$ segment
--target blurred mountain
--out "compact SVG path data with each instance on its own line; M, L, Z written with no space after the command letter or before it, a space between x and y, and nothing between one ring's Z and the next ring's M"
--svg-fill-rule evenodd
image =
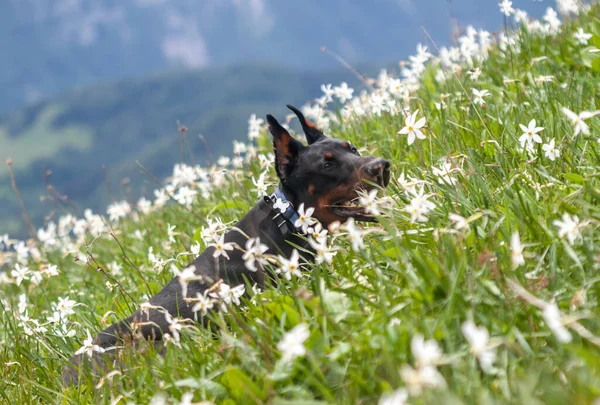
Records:
M367 1L327 0L280 1L272 0L0 0L0 73L0 111L8 111L82 85L141 75L165 69L227 66L232 64L253 62L300 68L334 67L337 61L319 51L325 45L352 63L368 61L372 63L402 59L414 51L417 42L428 42L423 26L438 45L448 44L454 20L462 25L473 24L476 28L497 29L504 23L495 0L375 0ZM536 14L550 4L536 0L515 0L514 5Z
M37 226L44 224L44 217L54 211L59 213L67 207L63 204L55 205L39 197L47 195L44 172L50 170L49 184L79 207L104 210L113 199L128 199L134 203L139 194L149 194L158 186L148 176L142 175L137 160L151 173L161 180L172 173L173 165L181 159L181 139L177 124L186 125L185 161L191 163L190 151L195 163L207 164L222 155L231 155L233 139L247 141L248 119L253 112L263 118L268 112L283 119L289 112L285 107L286 103L302 105L309 99L319 96L321 83L346 81L355 86L357 79L346 70L302 71L286 68L259 66L236 67L180 71L89 87L0 116L0 162L11 156L22 197L29 212ZM25 237L17 200L10 185L8 167L2 163L0 170L0 232Z

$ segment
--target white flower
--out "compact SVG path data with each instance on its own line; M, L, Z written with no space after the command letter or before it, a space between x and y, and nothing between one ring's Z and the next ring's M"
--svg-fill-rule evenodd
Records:
M235 169L239 169L239 168L244 166L244 158L240 156L236 156L231 160L231 164Z
M433 167L432 170L433 174L438 178L437 180L439 184L446 184L452 186L456 185L458 182L458 180L450 175L452 172L461 169L453 169L452 164L448 162L443 162L439 168Z
M584 32L582 28L579 28L577 32L574 35L575 38L578 44L583 45L587 45L588 41L592 38L593 35L589 33Z
M468 223L467 219L457 214L455 214L451 213L450 215L449 213L449 220L453 223L456 230L460 230L465 229L465 230L470 229L469 223Z
M167 224L167 228L169 243L174 243L175 241L174 236L174 232L173 232L176 227L176 225L173 225Z
M260 129L265 120L260 119L257 119L256 115L252 114L249 119L248 122L248 138L251 140L257 139L259 137L260 133Z
M261 243L259 238L249 238L245 246L246 250L242 257L245 262L245 265L248 270L255 272L257 271L256 263L263 265L267 263L266 258L262 255L268 250L268 246Z
M525 143L531 144L534 142L538 143L542 143L542 139L537 133L545 129L542 127L536 127L536 120L532 119L527 126L520 124L519 125L523 133L519 139L519 141L524 148Z
M115 260L108 265L108 268L111 274L114 275L118 275L120 274L122 269L122 265L118 263Z
M152 245L150 246L148 250L148 260L152 263L153 269L157 269L158 268L162 272L162 268L165 264L165 260L164 262L161 257L154 254ZM117 269L120 271L121 267L120 265Z
M480 90L473 88L472 87L472 92L474 96L473 101L474 104L484 105L485 103L484 97L490 96L490 92L487 90Z
M77 252L76 255L76 260L82 262L83 264L87 264L89 261L89 259L87 253L83 252Z
M583 111L577 114L565 107L562 107L562 111L573 124L574 126L574 136L577 136L580 132L586 135L590 135L590 130L588 125L583 121L593 117L596 115L600 114L600 111L596 111L592 112L588 111Z
M408 365L404 365L401 370L401 376L406 385L408 390L411 395L416 396L420 395L423 388L444 388L446 384L444 379L435 366L425 366L414 369Z
M199 242L197 240L190 248L191 253L196 256L199 255L201 248L201 246Z
M333 101L332 96L333 96L335 92L332 88L332 84L323 85L325 84L321 85L321 89L324 94L323 104L325 104L329 103Z
M564 326L561 318L561 314L556 303L550 303L552 304L547 304L542 313L542 315L547 325L561 343L568 343L573 339L570 333Z
M309 228L308 229L308 234L312 236L315 240L319 241L327 239L328 231L327 229L323 229L322 225L318 221L313 227Z
M222 311L227 312L227 305L232 303L236 305L240 305L240 299L245 292L245 285L241 284L233 288L228 285L224 283L220 283L218 292L211 292L210 296L217 299L221 302L220 306Z
M18 311L20 314L24 314L26 312L27 308L27 298L25 294L20 294L19 297Z
M245 144L245 143L234 140L233 143L233 154L237 156L244 153L248 150L248 145Z
M581 238L580 228L586 225L586 223L580 223L578 216L574 215L573 217L566 213L562 214L562 220L556 220L552 223L559 228L558 235L561 238L567 237L569 244L573 245L576 239Z
M64 297L66 298L59 297L58 302L55 307L57 311L59 311L61 317L65 317L72 314L75 314L75 311L72 309L76 306L77 302L68 298L70 297Z
M192 310L195 314L195 312L202 311L203 314L207 314L208 310L213 308L214 304L213 300L207 297L206 292L203 294L199 293L196 293L195 305L192 308Z
M284 334L282 338L277 344L277 348L282 354L282 360L287 361L291 361L298 357L304 356L306 353L306 349L304 346L304 342L309 338L310 334L309 328L307 324L303 323L296 326L292 329Z
M140 213L145 214L149 213L151 211L152 207L152 203L144 197L142 197L138 200L137 204L137 208Z
M545 14L543 18L543 20L547 22L547 29L550 33L554 33L558 31L561 25L561 22L556 11L550 7L548 7Z
M153 396L148 404L149 405L166 405L168 404L167 400L168 400L167 396L163 393L162 392L158 392Z
M11 276L15 279L15 283L19 286L23 280L29 280L31 272L31 271L28 267L24 266L23 267L19 264L15 264L15 269L11 271Z
M188 392L184 394L183 394L180 401L179 405L194 405L196 404L192 402L194 395L192 392ZM207 405L211 404L210 402L206 402L205 405ZM195 405L201 405L204 403L199 403Z
M520 25L527 25L529 21L529 17L526 11L519 9L518 8L515 12L514 17L515 22Z
M304 203L301 203L297 211L299 218L295 221L294 226L297 228L301 228L303 233L307 233L309 227L316 223L318 221L314 218L312 218L312 213L313 215L315 208L311 207L305 210L304 207Z
M9 240L9 235L7 234L0 234L0 245L4 245L6 248L10 248L13 242L10 238Z
M265 184L265 178L267 174L266 170L265 172L260 173L258 180L253 177L252 180L255 187L255 192L257 193L258 197L262 197L266 195L267 195L267 191L268 185Z
M187 186L182 186L173 197L177 202L189 208L194 201L198 191L192 189Z
M173 265L171 265L171 270L178 279L182 290L182 297L185 298L187 297L187 289L189 281L200 280L202 279L202 276L198 275L197 276L195 272L196 268L193 264L185 268L180 271Z
M580 10L580 0L557 0L557 5L558 9L563 15L578 14Z
M285 279L291 280L292 275L298 277L302 277L302 274L300 270L299 258L299 253L295 248L289 260L282 256L278 256L279 261L280 265L276 271L277 274L282 273Z
M320 264L324 262L331 264L332 262L333 256L335 256L337 252L327 246L327 240L323 239L318 241L310 237L309 243L315 251L315 260L316 264Z
M418 334L411 339L411 351L415 359L417 367L434 366L438 363L442 356L442 352L438 345L437 341L431 339L426 341L423 336Z
M483 371L487 373L491 372L493 369L493 363L496 358L496 354L494 350L489 348L490 338L488 330L484 327L478 327L471 321L467 321L462 324L461 329L464 336L469 343L472 353L476 356Z
M403 171L397 180L401 188L412 194L416 193L416 185L422 183L426 183L413 177L409 176L408 177L409 180L407 180L404 172Z
M390 393L386 393L382 395L378 402L378 405L407 405L408 394L405 389L400 388Z
M340 86L337 86L333 88L334 95L337 97L342 104L346 103L346 101L350 100L352 97L354 90L348 86L346 82L342 82Z
M88 355L86 356L92 357L92 356L94 352L102 353L106 350L105 349L93 343L93 339L90 334L88 329L87 332L86 330L88 338L84 340L84 345L73 354L78 355L85 353Z
M169 330L176 344L180 340L180 336L179 331L183 330L182 329L182 326L180 322L179 318L173 317L169 312L165 312L165 319L169 325Z
M56 243L56 225L54 222L50 221L48 224L46 229L42 228L38 229L37 234L38 240L46 246L54 246Z
M378 190L373 188L368 194L360 196L359 200L359 204L363 206L366 214L381 215L378 207L378 203L377 194Z
M127 216L131 211L131 207L129 203L125 201L120 201L122 202L117 202L112 204L107 207L107 212L111 221L115 221L119 219Z
M426 138L421 129L426 123L426 118L424 117L415 122L419 110L417 109L410 115L405 118L405 126L397 134L407 134L408 136L407 141L409 146L414 142L416 138L420 139L424 139Z
M219 232L225 229L225 225L222 222L220 218L216 218L214 222L211 218L207 218L207 227L202 227L201 232L201 237L205 244L209 244L213 239L217 237Z
M197 169L184 163L175 163L173 171L173 176L171 177L171 181L172 187L175 187L192 184L200 177ZM173 191L170 188L169 192ZM167 185L167 190L169 187Z
M512 6L512 1L506 0L501 0L499 3L499 7L501 12L507 17L511 15L511 14L515 12L515 10Z
M478 66L477 68L471 69L467 72L467 74L473 81L477 81L482 72L480 68Z
M549 158L552 162L553 161L558 157L560 156L560 151L558 147L555 147L555 140L553 139L547 144L543 144L542 147L545 153L545 156Z
M226 156L222 156L217 159L217 165L221 167L227 167L231 162L231 158Z
M154 190L154 194L155 198L154 203L155 207L159 208L163 206L169 201L170 197L166 190L164 189L156 189L158 190Z
M416 190L412 190L413 197L410 202L409 205L404 208L404 211L408 212L411 216L411 223L420 222L425 222L428 220L427 215L435 208L435 204L428 200L431 196L429 195L424 195L424 189L423 187L417 192Z
M38 285L42 282L43 278L42 273L39 271L32 271L30 279L30 282L34 285Z
M350 217L347 221L342 227L347 231L349 239L352 245L352 249L356 252L360 252L361 250L365 249L365 245L363 239L363 232L356 228L354 218Z
M514 270L522 264L526 264L522 253L523 252L523 248L521 244L518 232L514 232L511 237L511 259Z
M229 257L226 251L231 251L234 249L234 245L232 243L224 241L224 234L219 237L215 235L214 242L208 245L210 247L214 247L215 250L212 257L216 258L222 256L229 260Z

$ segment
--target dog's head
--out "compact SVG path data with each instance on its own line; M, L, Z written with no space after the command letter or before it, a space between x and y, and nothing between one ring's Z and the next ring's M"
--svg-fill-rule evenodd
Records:
M384 187L388 186L390 175L390 165L388 161L377 157L361 156L356 147L349 142L328 137L312 123L295 107L287 105L297 116L304 131L308 145L303 144L292 137L273 116L267 114L267 120L273 139L276 169L284 192L296 207L303 203L307 207L315 207L314 217L325 225L338 221L344 222L351 217L360 221L371 221L375 219L366 213L363 207L356 204L359 191L369 191L377 186Z

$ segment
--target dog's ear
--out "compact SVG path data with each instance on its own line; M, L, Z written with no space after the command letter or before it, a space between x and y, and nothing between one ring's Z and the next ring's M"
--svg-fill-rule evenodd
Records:
M276 170L280 179L284 182L293 169L296 162L299 151L305 146L302 143L293 138L289 133L271 114L266 116L270 131L273 137L273 142L276 164Z
M309 145L315 142L321 138L325 137L322 131L317 128L313 123L305 118L302 112L293 106L288 104L287 107L295 113L299 120L306 137L307 141Z

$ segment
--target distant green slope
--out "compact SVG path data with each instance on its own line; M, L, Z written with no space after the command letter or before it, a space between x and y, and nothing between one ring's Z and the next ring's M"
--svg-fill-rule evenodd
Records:
M181 160L177 121L189 128L187 134L193 154L197 162L206 162L210 154L215 157L230 153L233 139L246 139L248 118L252 112L263 116L267 113L285 114L285 103L301 103L318 95L323 82L353 81L352 75L346 71L302 72L273 67L253 66L211 70L176 72L86 88L5 116L0 119L0 159L13 158L19 186L28 210L37 224L43 223L44 217L60 207L39 200L46 192L42 173L45 168L52 170L50 181L57 191L68 196L77 206L103 209L110 200L103 167L107 168L114 198L135 198L147 183L141 176L137 160L158 178L169 175L175 162ZM0 233L23 234L17 202L9 184L7 168L3 163L0 174ZM200 133L206 140L211 154L199 138ZM130 191L128 184L142 185ZM120 184L123 178L131 179L131 183Z

